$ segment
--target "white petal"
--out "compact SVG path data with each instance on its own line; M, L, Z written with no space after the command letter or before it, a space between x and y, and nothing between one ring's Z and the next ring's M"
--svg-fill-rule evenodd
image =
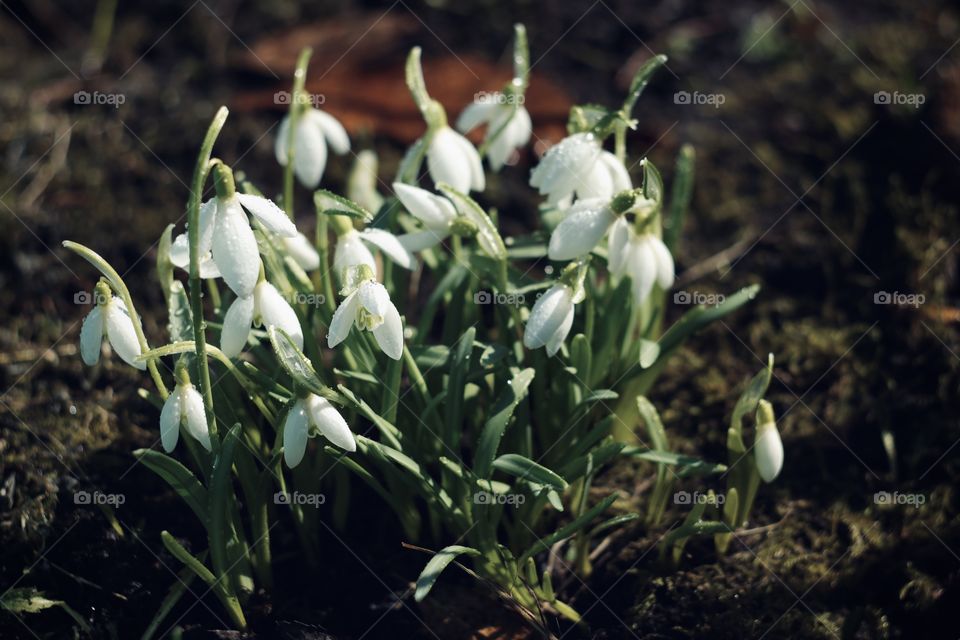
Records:
M254 299L252 295L245 298L237 298L229 307L224 318L220 340L220 349L230 358L237 357L243 350L247 342L254 316Z
M567 285L558 284L551 287L548 291L538 298L532 309L524 331L524 345L530 349L535 349L546 345L557 332L573 308L572 291Z
M619 216L613 224L611 228L608 244L608 263L609 269L612 275L617 278L622 277L626 263L626 258L631 231L630 225L624 216Z
M376 246L396 264L401 267L407 269L415 269L417 265L416 259L410 251L401 244L395 235L385 230L373 228L368 228L360 233L363 240Z
M334 269L338 276L342 277L345 270L350 267L366 264L376 273L376 262L372 254L363 242L359 232L350 231L337 239L334 257Z
M219 203L212 246L212 254L215 262L228 286L240 297L247 297L251 296L259 274L260 259L256 240L246 215L236 199L225 203Z
M328 347L333 348L344 340L349 333L354 323L360 305L358 293L355 291L342 301L336 310L331 321L328 333Z
M99 360L104 332L103 321L103 313L102 308L98 305L91 310L84 320L81 328L80 337L80 347L82 359L84 363L90 366L97 364Z
M160 416L160 424L161 442L164 449L168 454L173 451L179 439L179 428L181 420L181 410L182 406L181 399L181 395L178 389L174 389L163 404Z
M376 340L382 351L389 357L395 360L400 360L403 350L403 330L401 318L395 306L388 300L388 306L383 315L384 321L381 325L372 330Z
M283 451L285 461L288 467L292 468L296 466L302 461L305 451L308 435L308 419L303 400L297 400L285 418L283 429Z
M577 195L581 198L589 198L598 197L609 199L618 193L632 187L631 181L625 166L614 154L607 151L602 151L586 178L582 178L576 189Z
M255 315L259 316L264 326L268 328L274 326L286 332L299 349L303 349L303 334L299 319L294 310L273 285L265 281L257 285L255 292Z
M466 133L483 123L491 121L497 112L498 106L494 100L480 100L473 102L466 107L457 119L456 127L461 133Z
M651 235L648 241L648 244L654 256L656 262L657 274L656 279L659 286L665 290L669 289L673 284L675 275L674 270L675 268L673 259L669 251L661 239Z
M383 317L392 305L389 295L385 287L381 284L372 280L368 280L359 286L358 293L359 299L361 306L373 315Z
M141 370L146 370L146 363L142 361L138 362L136 358L141 355L141 349L134 325L123 304L119 298L114 297L112 302L107 305L105 311L106 331L107 337L112 347L119 357L132 366Z
M281 166L286 166L287 162L290 119L289 114L282 119L278 129L274 147L276 159Z
M450 232L449 230L437 230L429 229L427 230L404 234L398 237L399 242L408 250L412 252L418 252L432 247L438 244L448 237Z
M628 261L626 268L627 272L633 281L633 287L634 303L638 305L644 301L651 291L656 275L656 261L652 251L643 239L635 239L631 244Z
M250 194L242 194L238 193L237 197L244 208L260 220L269 231L284 237L294 237L297 233L296 227L287 214L272 201L266 198Z
M311 271L319 268L320 264L320 256L308 238L303 233L298 233L295 237L283 238L283 243L286 250L296 263L303 269L307 271Z
M212 450L205 410L202 397L194 386L191 384L182 388L182 412L187 430L208 452Z
M574 205L567 216L556 228L551 235L548 254L551 260L569 260L587 254L598 244L616 218L603 200L583 200Z
M395 181L393 188L399 200L410 213L430 228L445 229L457 216L456 209L450 201L443 197L435 195L424 189Z
M187 234L180 234L173 241L170 248L170 260L173 265L183 269L189 271L189 253L188 238ZM205 254L201 254L199 268L200 277L204 279L220 278L221 274L208 250Z
M572 327L574 319L574 306L571 306L565 317L556 331L546 344L546 349L547 355L551 357L557 353L564 342Z
M782 442L777 429L773 424L759 426L755 444L755 460L758 472L761 478L768 483L773 481L781 471L784 458L784 452Z
M311 109L307 112L307 116L313 120L323 133L330 146L336 154L341 155L347 153L350 149L350 142L348 134L340 122L335 118L329 114L323 111L315 109Z
M217 211L218 211L218 198L212 198L200 206L199 213L199 252L202 257L211 251Z
M524 146L528 143L532 133L532 125L529 114L524 107L520 106L515 111L511 108L506 112L509 119L500 136L489 145L487 152L491 167L497 172L507 162L515 149ZM494 121L487 132L487 138L494 134L504 123Z
M302 116L297 125L294 152L294 171L303 186L309 189L315 189L319 184L325 169L328 153L323 131L314 119Z
M356 441L345 420L333 405L324 398L311 394L306 400L310 418L321 434L338 447L347 451L352 452L356 450Z
M468 139L453 131L454 139L463 156L467 160L470 173L470 190L481 191L485 190L485 175L483 170L482 161L478 151Z
M555 204L574 191L582 177L588 174L599 156L601 149L599 143L591 133L581 133L569 136L548 150L531 174L530 185L538 188L541 195L548 195L549 204Z
M445 182L461 193L468 193L471 189L483 190L483 175L479 157L475 149L465 138L448 127L444 127L435 133L428 149L427 156L428 171L435 184Z

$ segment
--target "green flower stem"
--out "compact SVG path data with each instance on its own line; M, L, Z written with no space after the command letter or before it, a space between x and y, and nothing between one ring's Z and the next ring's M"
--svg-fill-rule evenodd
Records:
M308 47L303 49L299 55L294 75L294 83L292 88L289 115L289 125L287 133L287 156L283 176L283 202L284 210L290 218L294 219L294 162L295 152L294 145L296 126L304 108L302 96L304 88L307 68L312 52L312 48Z
M136 310L128 288L116 270L101 256L84 245L70 241L64 241L62 246L78 254L99 270L108 280L114 290L123 301L131 317L142 355L148 353L150 349L141 325L140 317ZM147 358L146 362L148 370L161 396L165 400L169 395L156 364L156 358Z
M206 351L205 324L203 316L202 295L199 268L200 259L199 250L199 212L204 186L212 165L210 158L213 146L228 116L227 107L221 107L214 117L208 129L199 153L193 177L191 194L188 205L188 237L190 258L189 271L189 293L198 369L200 377L199 384L204 401L208 426L214 448L218 448L216 417L213 408L212 388Z

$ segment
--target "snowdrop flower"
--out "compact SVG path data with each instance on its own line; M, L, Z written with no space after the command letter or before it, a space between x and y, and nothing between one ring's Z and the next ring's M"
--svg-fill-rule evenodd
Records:
M392 186L399 200L410 213L423 223L424 230L404 234L399 237L401 244L409 250L414 252L424 250L438 244L451 234L453 225L459 216L453 203L441 196L436 195L424 189L395 181Z
M336 310L330 324L328 336L328 346L332 348L344 341L354 324L360 330L371 331L382 351L389 357L399 361L403 350L403 327L399 313L390 299L389 294L385 287L374 279L373 271L368 265L362 264L347 270L347 284L341 292L345 297Z
M552 233L548 248L548 255L551 260L564 261L587 255L603 238L619 216L612 207L610 199L600 198L592 198L575 202L567 212L566 216L557 226Z
M334 117L321 110L307 106L299 115L293 137L293 163L294 173L303 186L309 189L315 189L319 184L326 166L328 154L328 145L337 155L342 155L350 151L350 142L346 130ZM288 159L290 128L290 117L288 114L281 122L275 143L275 156L281 166L286 166Z
M430 176L435 184L446 183L458 191L465 194L472 190L481 192L485 187L485 178L480 157L474 146L463 136L444 124L433 133L427 152L427 163Z
M760 400L757 412L757 427L755 443L755 460L758 473L764 482L770 483L775 479L782 469L784 454L782 442L776 426L772 406L767 400Z
M236 193L232 171L225 165L219 162L213 169L217 195L202 205L199 214L199 245L201 277L213 277L217 274L221 275L229 287L240 297L251 297L259 275L260 261L257 241L244 210L253 215L270 231L284 237L294 237L297 233L295 226L282 209L268 199L250 194ZM189 269L189 255L187 233L176 238L171 249L171 263L182 268Z
M179 434L181 425L185 427L187 432L195 439L208 451L212 450L205 410L202 396L190 382L186 369L182 362L177 365L176 373L177 384L166 400L161 410L160 419L161 440L164 450L169 453L173 451L179 439Z
M417 264L415 257L399 240L394 234L382 229L370 228L359 231L355 229L350 217L341 215L330 215L330 222L337 236L337 240L334 255L334 268L336 273L343 277L344 272L352 266L365 265L376 272L376 260L367 245L371 245L379 249L393 262L406 269L415 269Z
M622 162L613 154L602 150L601 141L591 133L579 133L567 137L547 151L531 174L530 185L538 188L540 194L548 196L548 204L557 205L575 195L580 198L611 198L615 194L631 188L630 177Z
M661 239L651 231L647 232L639 232L621 216L613 225L610 235L608 250L608 258L611 274L618 278L627 275L632 279L634 303L639 304L648 296L655 282L664 290L670 289L674 281L674 261L669 251Z
M296 401L286 417L283 428L283 451L285 461L288 467L293 468L301 462L304 455L308 438L320 433L336 446L347 451L352 452L356 450L356 441L345 420L333 405L325 399L314 394L309 395Z
M298 348L303 349L303 334L297 314L273 285L263 280L256 286L251 296L245 298L239 297L231 304L224 317L220 347L224 354L231 358L238 356L246 344L253 323L266 327L275 326L287 333Z
M373 150L363 150L358 153L352 169L347 179L347 197L368 211L376 214L383 205L384 199L377 189L378 179L377 173L378 169L378 156Z
M85 364L92 366L99 361L103 338L106 337L111 346L118 356L127 363L140 370L146 370L146 362L136 360L142 353L141 348L132 319L122 299L113 295L108 285L102 281L97 284L95 289L96 305L85 318L81 327L80 340L81 355Z
M306 271L311 271L319 268L320 264L320 256L309 239L303 234L298 232L295 236L281 238L283 245L287 252L297 265ZM201 271L203 264L202 259L201 262Z
M499 171L509 158L515 149L525 146L529 141L532 134L532 125L530 116L524 106L512 104L511 99L516 97L497 92L492 94L482 94L463 110L455 125L463 134L486 122L487 128L484 139L488 159L494 171Z
M559 281L538 298L532 309L525 328L523 339L524 345L531 350L546 346L548 357L555 355L571 330L574 318L575 305L585 298L583 283L586 273L587 261L581 261L567 267Z

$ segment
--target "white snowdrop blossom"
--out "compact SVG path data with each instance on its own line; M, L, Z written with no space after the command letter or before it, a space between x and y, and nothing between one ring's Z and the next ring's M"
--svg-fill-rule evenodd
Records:
M342 274L352 266L366 265L376 272L376 262L368 246L372 246L378 249L393 262L403 268L412 270L416 268L417 262L410 250L402 244L397 236L383 229L369 228L359 231L351 228L338 236L334 256L334 266L336 274Z
M282 237L291 238L297 235L296 228L284 211L267 198L249 194L236 193L227 197L216 196L201 206L199 217L199 245L201 278L222 276L227 285L240 297L250 297L257 281L260 267L259 252L256 239L244 209L262 223L266 229ZM189 270L188 236L184 233L178 236L172 244L170 258L175 266Z
M98 303L85 318L81 327L80 340L81 355L85 364L92 366L99 361L104 336L114 351L123 361L140 370L146 370L146 362L136 360L142 353L134 324L122 299L109 293L109 289L97 286Z
M295 175L304 187L314 190L319 184L324 172L328 156L328 145L337 155L342 155L350 151L350 141L346 131L339 121L327 113L309 106L300 113L293 136L293 166ZM281 122L275 143L275 156L280 165L286 166L288 158L290 127L290 117L288 114Z
M604 198L609 199L619 192L631 189L632 183L628 172L622 161L617 158L615 154L604 150L600 154L587 176L576 183L575 188L576 197L584 199L593 198Z
M675 276L673 258L662 240L652 232L638 233L635 229L623 216L614 223L610 233L608 248L608 258L611 274L618 278L628 276L632 282L632 291L635 304L640 304L649 294L655 282L665 291L673 285Z
M336 408L328 400L311 393L307 397L296 400L286 417L283 428L283 449L284 459L288 467L292 468L298 465L303 459L308 438L321 434L336 446L350 452L356 451L356 441L345 420Z
M591 173L601 153L600 141L591 133L578 133L567 137L546 151L539 163L532 171L530 181L531 186L538 188L540 194L548 196L548 203L554 205L573 195L577 188Z
M177 384L164 403L160 416L161 441L165 451L169 453L173 451L178 441L181 426L208 451L212 450L205 410L202 397L195 387L187 381L177 382Z
M484 139L487 157L493 170L498 172L509 159L515 149L520 148L528 144L532 134L532 125L530 116L524 106L512 104L503 93L484 94L466 107L457 120L456 126L462 133L466 133L480 125L485 123L487 127Z
M237 356L242 352L250 333L251 326L255 323L268 329L272 325L284 331L299 349L303 349L303 332L295 311L272 284L263 280L255 288L252 295L248 297L238 297L228 309L224 317L220 346L223 353L232 358Z
M561 261L573 259L590 253L604 237L616 220L623 218L616 214L610 206L610 198L592 198L578 201L567 210L565 218L557 225L551 236L548 249L548 255L551 260Z
M427 163L430 176L435 184L446 183L458 191L465 194L471 191L483 191L485 187L485 178L479 153L469 140L448 126L442 126L433 133L427 152Z
M575 300L575 293L572 287L562 282L554 285L535 302L526 325L523 338L524 345L530 349L534 349L546 346L548 356L555 355L571 330L574 318Z
M320 264L320 257L313 244L304 234L298 232L295 236L281 238L282 244L287 252L296 264L306 271L311 271L319 268Z
M382 351L389 357L395 360L400 360L403 350L403 331L402 320L385 287L380 283L373 279L373 271L366 265L349 268L347 275L347 284L341 292L345 297L336 310L330 324L328 336L328 347L333 348L345 340L354 324L360 330L371 331Z
M757 427L754 451L756 466L758 473L765 483L770 483L778 476L782 468L784 457L783 445L775 423L772 407L769 401L761 400L757 413Z
M399 237L401 244L409 250L414 252L424 250L438 244L451 234L453 224L459 216L455 207L447 198L433 194L424 189L395 181L393 188L398 198L407 210L423 224L424 230L404 234Z

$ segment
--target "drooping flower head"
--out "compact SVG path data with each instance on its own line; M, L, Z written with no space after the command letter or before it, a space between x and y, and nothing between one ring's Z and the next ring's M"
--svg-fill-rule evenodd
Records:
M295 175L305 188L314 189L319 185L326 166L328 155L328 145L337 155L342 155L350 151L350 141L347 133L339 121L329 114L310 105L304 104L293 107L301 109L292 138L293 142L293 166ZM290 115L288 114L282 121L278 131L275 146L276 159L281 166L287 166L290 145Z
M336 446L349 452L356 451L356 441L345 420L336 408L326 399L311 393L305 397L297 399L286 416L283 428L283 447L284 459L288 467L293 468L302 461L306 448L308 438L321 434Z
M231 305L225 313L221 335L221 350L230 358L240 355L247 341L253 324L268 328L274 326L286 332L299 349L303 349L303 332L296 312L273 285L263 279L255 288L252 295L245 298L238 297Z
M493 170L498 172L510 158L516 148L525 146L529 141L532 134L532 125L530 115L522 104L515 103L523 97L496 92L491 94L479 94L471 104L466 107L457 120L456 127L464 134L485 123L487 127L484 138L484 145L487 157Z
M556 355L573 326L575 305L585 298L584 281L589 260L582 260L567 266L559 281L538 298L532 309L525 328L523 339L525 346L530 349L546 347L548 356Z
M116 354L127 363L140 370L146 369L146 362L136 360L142 353L134 324L123 300L113 294L106 282L100 280L95 289L95 305L83 321L80 336L80 350L84 363L91 366L99 361L104 336Z
M424 229L399 236L400 243L410 251L421 251L434 246L441 242L451 234L454 224L458 217L458 213L454 205L447 199L421 188L395 181L392 186L399 200L407 210L423 224Z
M770 483L778 476L782 468L784 457L784 449L775 421L772 405L766 400L760 400L757 411L756 420L757 427L754 453L757 471L764 482Z
M168 453L173 451L179 439L181 426L208 451L212 450L207 420L202 396L191 383L183 359L177 365L175 373L177 380L176 386L165 401L160 414L161 441L164 449Z
M568 136L549 149L531 173L530 185L539 189L540 195L547 195L549 205L559 205L575 196L582 199L600 198L610 199L617 193L631 188L631 181L628 173L622 162L612 153L602 150L600 139L590 132L584 132Z
M341 215L330 215L329 219L337 237L334 255L334 270L342 276L351 266L366 265L376 272L376 261L369 247L372 246L378 249L393 262L404 269L416 269L417 262L410 250L405 247L395 235L383 229L369 228L357 231L349 217Z
M367 265L362 264L348 269L344 279L346 283L341 292L344 298L336 310L330 324L328 336L328 347L333 348L345 339L353 326L362 331L371 331L381 349L389 357L397 361L401 358L403 350L403 331L402 320L385 287L375 280L373 270Z

